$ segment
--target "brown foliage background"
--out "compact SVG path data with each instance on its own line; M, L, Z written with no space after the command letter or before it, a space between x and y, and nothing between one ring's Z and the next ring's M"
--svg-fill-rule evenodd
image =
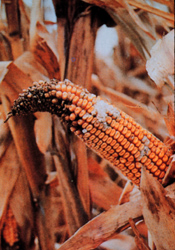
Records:
M112 250L160 249L175 250L175 211L174 158L164 181L172 184L165 188L143 170L140 190L135 187L106 161L87 148L84 143L71 134L67 125L60 122L59 118L48 113L37 113L28 117L19 117L11 118L8 123L4 123L6 115L20 92L31 85L33 81L46 80L53 78L61 80L66 78L77 84L82 85L90 91L106 99L133 117L145 128L174 148L174 140L175 132L174 125L173 94L174 90L172 52L171 48L172 38L166 38L160 43L156 54L151 49L158 39L161 39L172 30L174 24L173 1L159 0L149 2L130 0L120 1L86 0L61 1L57 0L49 1L34 0L30 6L21 0L8 1L4 0L1 4L0 33L0 230L1 234L0 249L23 249L30 250L34 249L87 250L91 249ZM114 47L112 55L104 57L99 56L95 46L99 29L104 24L117 32L118 42ZM150 79L146 70L146 63L152 54L153 61L149 61L148 71L155 82ZM156 78L150 74L153 68L157 69ZM160 65L155 65L157 59ZM161 56L156 59L157 54Z

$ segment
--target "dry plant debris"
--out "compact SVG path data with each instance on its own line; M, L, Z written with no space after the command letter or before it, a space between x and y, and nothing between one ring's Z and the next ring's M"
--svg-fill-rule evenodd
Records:
M139 124L160 143L173 153L175 149L174 97L174 70L172 47L174 22L174 4L172 0L139 1L131 0L119 1L87 0L83 1L35 0L30 7L28 1L16 0L14 1L1 1L0 14L0 233L0 249L7 250L18 249L35 250L62 249L134 250L139 249L174 250L175 230L175 188L174 184L175 172L174 155L166 163L166 174L161 184L143 168L137 180L141 178L140 188L135 187L115 167L92 151L86 148L85 144L71 133L69 126L60 122L59 118L48 113L39 112L25 117L15 117L4 123L7 114L23 89L28 89L34 81L48 82L53 78L63 81L68 79L100 97L94 106L96 118L100 120L106 132L109 126L106 113L112 106L112 113L119 114L115 107L132 117ZM117 33L118 42L107 57L100 56L95 46L99 28L104 24ZM72 109L66 118L78 132L75 116L86 110L79 106L74 107L70 105ZM87 122L82 137L91 132L94 128L89 119L92 117L87 117L80 126ZM153 144L152 151L160 147ZM122 136L123 129L116 141ZM127 141L123 138L119 144ZM123 168L128 168L123 161ZM157 171L160 166L155 164Z

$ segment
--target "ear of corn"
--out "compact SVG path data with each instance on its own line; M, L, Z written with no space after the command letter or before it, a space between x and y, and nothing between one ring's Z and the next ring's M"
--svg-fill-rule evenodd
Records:
M170 162L171 150L158 139L148 131L143 128L138 124L129 116L122 111L90 93L85 89L66 80L63 82L58 82L55 80L48 82L41 81L37 83L25 90L14 103L12 110L9 114L7 119L14 115L26 114L31 112L42 111L47 111L60 117L69 124L71 131L84 140L87 145L103 157L107 159L135 184L139 186L141 173L141 165L145 166L147 170L157 179L161 182L164 177Z

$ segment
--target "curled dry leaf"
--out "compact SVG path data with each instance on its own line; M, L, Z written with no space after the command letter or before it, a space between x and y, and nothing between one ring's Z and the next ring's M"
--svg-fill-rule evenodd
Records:
M150 250L150 249L147 244L143 238L140 234L139 231L136 226L133 220L132 220L130 217L129 222L135 235L135 241L139 250Z
M163 37L163 39L158 40L156 44L152 47L151 52L151 58L147 61L146 66L148 73L152 80L154 80L158 87L161 87L167 79L169 75L173 75L174 73L174 29L167 34L167 35Z
M109 240L101 244L100 247L102 247L102 250L104 249L105 250L127 250L125 249L130 250L138 250L135 243L134 239L135 238L129 235L119 234L117 238ZM116 247L117 245L117 249Z
M143 210L143 214L146 224L154 242L157 250L174 250L175 230L175 204L172 199L166 196L166 191L158 181L154 178L143 168L142 170L141 187L142 198Z

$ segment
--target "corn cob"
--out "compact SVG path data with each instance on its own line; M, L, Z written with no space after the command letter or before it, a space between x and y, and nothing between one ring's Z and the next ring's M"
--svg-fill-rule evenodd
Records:
M15 245L19 240L18 230L18 226L15 218L11 208L9 206L6 213L6 216L3 228L2 230L2 234L3 238L7 244L11 247Z
M73 132L84 141L88 146L99 154L104 158L108 160L115 166L136 185L140 184L141 168L142 165L157 179L162 182L170 162L171 150L155 136L135 122L135 120L117 108L79 86L74 84L67 80L60 82L52 80L48 82L39 81L34 83L33 86L24 91L14 103L12 110L8 115L7 120L12 116L17 115L31 113L38 111L47 111L60 117L69 124L71 131Z

